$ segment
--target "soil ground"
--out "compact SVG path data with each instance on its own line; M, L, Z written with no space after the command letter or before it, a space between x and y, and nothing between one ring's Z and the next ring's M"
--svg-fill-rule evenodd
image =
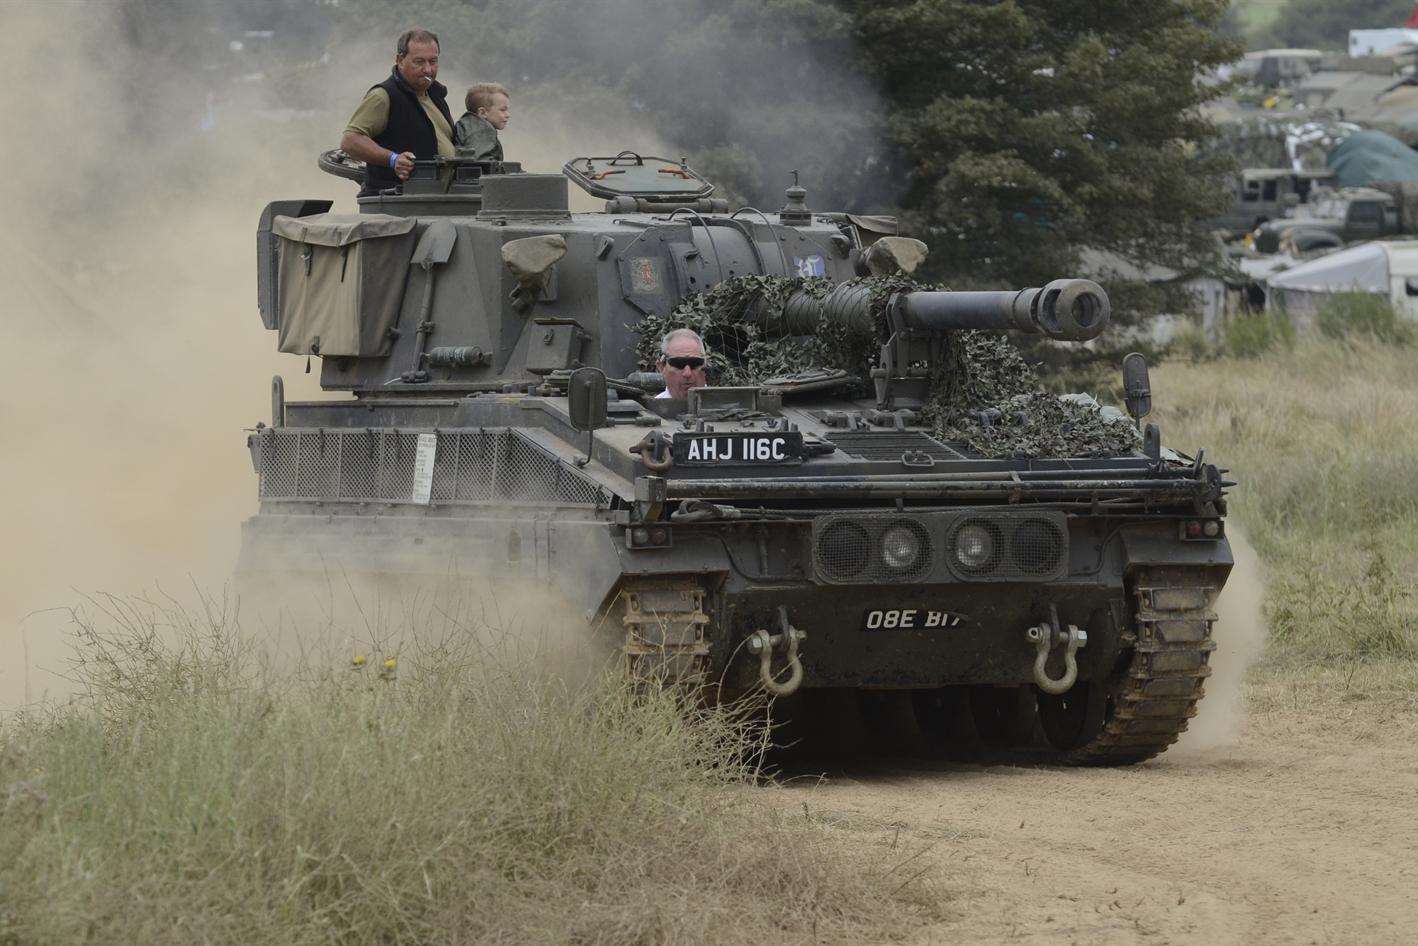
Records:
M942 891L946 919L923 930L912 943L1412 943L1418 918L1418 720L1411 689L1377 687L1338 670L1285 678L1265 671L1246 688L1252 716L1230 745L1200 749L1182 745L1139 767L1087 770L886 760L819 778L802 776L782 782L782 805L825 825L846 842L895 844L906 855L895 871L903 883L922 871Z

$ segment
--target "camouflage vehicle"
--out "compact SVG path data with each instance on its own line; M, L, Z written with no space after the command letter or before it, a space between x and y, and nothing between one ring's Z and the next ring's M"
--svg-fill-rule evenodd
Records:
M1320 191L1308 204L1294 207L1290 215L1264 223L1255 230L1254 246L1257 251L1264 253L1277 253L1288 240L1302 252L1306 246L1341 246L1347 243L1381 238L1403 232L1398 203L1393 196L1379 189L1362 187Z
M1334 171L1328 169L1296 170L1281 168L1245 168L1234 178L1230 208L1212 224L1214 229L1223 230L1235 238L1241 236L1271 220L1285 216L1295 206L1306 203L1317 190L1333 183L1336 176Z
M280 377L273 382L272 418L248 439L259 482L260 510L243 528L242 570L277 575L330 558L353 570L476 571L565 596L615 640L636 677L713 683L723 697L761 690L794 701L857 701L875 717L909 718L922 739L980 746L1030 746L1058 763L1131 764L1163 752L1196 712L1213 647L1213 602L1233 563L1225 533L1224 470L1163 448L1156 425L1139 426L1151 403L1145 361L1131 355L1123 368L1131 419L1111 411L1128 447L1106 455L992 455L941 435L930 415L930 386L960 380L951 341L964 331L1032 333L1079 342L1101 333L1111 314L1105 292L1089 281L1063 278L1042 288L995 292L873 291L916 265L924 246L895 235L892 219L813 210L796 184L778 213L729 209L687 163L627 153L571 160L558 175L452 159L421 164L400 192L361 199L358 214L331 214L329 201L278 200L263 211L258 230L258 307L283 351L320 358L320 385L341 398L286 402ZM639 329L737 279L767 277L785 285L776 331L801 342L846 326L867 332L864 371L803 370L749 384L710 384L680 400L655 396L663 380L643 370ZM979 433L1029 420L1018 401L968 419ZM601 212L570 212L569 183L606 202ZM769 317L749 306L742 318L766 337ZM1103 414L1091 401L1068 424Z

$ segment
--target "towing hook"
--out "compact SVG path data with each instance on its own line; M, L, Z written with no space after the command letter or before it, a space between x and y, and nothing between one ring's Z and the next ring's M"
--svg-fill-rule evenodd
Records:
M746 641L749 652L758 655L760 664L759 673L762 686L773 696L790 696L800 687L803 677L803 670L798 654L798 645L807 638L806 633L791 626L785 606L779 606L778 614L780 633L771 635L764 629L755 630ZM779 649L785 650L789 676L785 682L779 683L775 678L771 668L773 652Z
M649 431L642 440L628 448L630 453L639 455L641 461L648 470L659 473L669 470L673 464L673 456L669 442L657 431Z
M1029 627L1026 631L1026 640L1035 645L1037 651L1033 669L1034 682L1042 691L1055 695L1061 694L1072 688L1077 678L1076 650L1087 645L1088 633L1070 624L1065 631L1060 624L1056 606L1050 604L1050 621ZM1065 671L1062 677L1055 679L1049 677L1045 667L1052 648L1060 645L1064 646Z

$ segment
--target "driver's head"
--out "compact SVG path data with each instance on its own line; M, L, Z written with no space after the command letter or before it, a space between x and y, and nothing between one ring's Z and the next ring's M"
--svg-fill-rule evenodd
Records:
M706 386L706 350L702 339L695 331L685 328L670 331L661 341L661 355L657 365L664 378L669 395L674 398L685 399L690 389Z
M415 91L421 94L426 93L437 76L440 48L437 35L425 29L415 28L405 32L399 37L396 48L396 67L403 78Z

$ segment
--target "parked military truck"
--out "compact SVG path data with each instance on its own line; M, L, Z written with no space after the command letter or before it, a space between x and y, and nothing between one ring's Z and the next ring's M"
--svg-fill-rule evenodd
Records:
M1305 205L1295 206L1289 216L1261 224L1254 230L1254 248L1261 253L1278 253L1287 242L1298 252L1320 248L1334 248L1348 243L1385 237L1403 232L1398 203L1393 196L1375 188L1356 187L1322 191Z
M1244 168L1233 180L1230 208L1213 222L1213 228L1224 231L1232 237L1240 237L1269 221L1284 216L1297 206L1305 203L1319 190L1334 183L1336 175L1331 169Z
M730 210L687 163L627 153L570 160L560 174L533 174L453 159L421 164L404 188L359 200L359 214L332 214L330 201L278 200L263 211L257 233L259 312L284 351L320 360L320 385L341 398L287 402L281 378L273 379L271 417L248 440L259 483L260 511L244 525L241 571L252 580L336 563L351 571L473 572L560 593L610 633L635 677L711 686L723 699L754 691L801 700L826 692L904 708L928 740L962 734L976 744L1034 746L1062 764L1127 764L1153 757L1177 739L1201 699L1213 642L1213 602L1233 563L1224 528L1226 482L1215 465L1165 449L1150 423L1114 455L994 456L936 437L924 411L931 385L952 378L948 341L963 331L1034 333L1077 342L1097 336L1110 319L1107 294L1084 279L1007 292L900 291L874 298L857 276L910 268L921 247L892 236L890 219L814 210L796 185L780 211ZM638 323L742 276L792 277L836 289L795 293L781 309L781 333L854 325L873 333L868 371L807 371L750 385L698 387L684 400L664 398L636 358ZM1123 372L1133 424L1150 409L1146 364L1132 355ZM605 201L602 212L571 213L569 184Z

